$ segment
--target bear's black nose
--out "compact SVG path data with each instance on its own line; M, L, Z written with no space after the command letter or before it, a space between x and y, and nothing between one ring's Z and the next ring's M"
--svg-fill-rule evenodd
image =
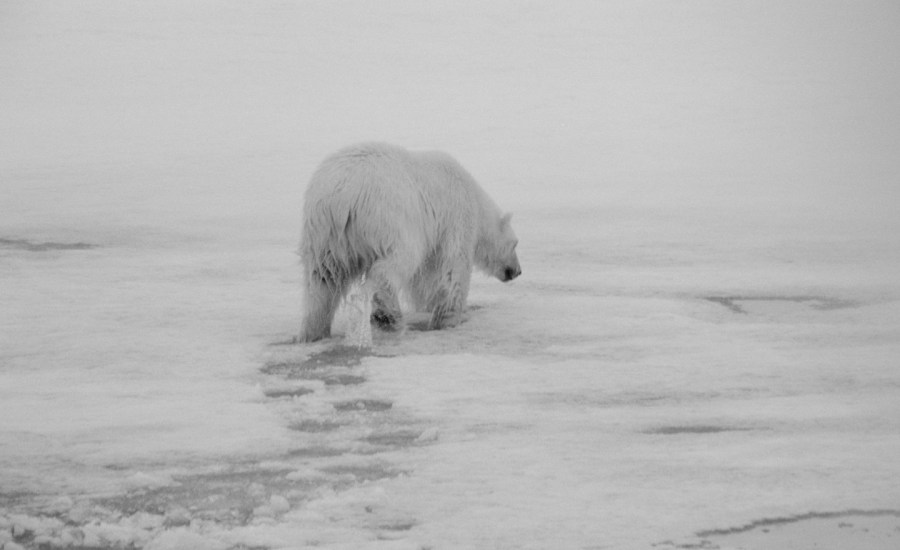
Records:
M521 274L521 270L510 267L506 267L504 273L504 281L511 281L517 277Z

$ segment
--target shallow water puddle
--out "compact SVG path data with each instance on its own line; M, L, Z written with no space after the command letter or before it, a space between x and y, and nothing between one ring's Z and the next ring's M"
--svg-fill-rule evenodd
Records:
M784 296L708 296L703 299L724 306L734 313L743 315L755 313L768 313L787 312L796 310L798 306L821 311L828 311L856 307L860 305L857 301L833 297L800 295L796 296L788 295Z
M322 369L341 367L352 368L360 365L363 358L374 355L367 350L349 346L337 346L308 356L302 359L285 359L268 362L260 371L264 374L300 378L305 373Z
M742 428L725 426L709 425L685 425L683 426L664 426L647 430L643 432L647 434L662 435L697 434L714 434L726 432L747 431L752 430L749 428Z
M748 550L841 550L853 548L863 548L867 550L895 550L900 547L900 510L884 509L880 510L847 510L832 512L812 512L795 516L761 519L742 526L720 529L712 529L696 533L697 540L681 542L665 541L652 546L663 549L684 549L695 548L711 550L737 548Z
M61 251L68 250L87 250L97 248L98 245L82 242L69 243L53 242L38 242L25 239L20 239L0 238L0 247L31 252Z
M314 392L314 390L308 388L300 387L298 388L286 388L268 389L264 391L264 395L269 398L275 399L288 397L291 398L299 397Z

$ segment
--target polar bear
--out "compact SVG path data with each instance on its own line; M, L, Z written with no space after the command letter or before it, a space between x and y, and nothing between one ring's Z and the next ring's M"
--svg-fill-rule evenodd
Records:
M506 283L522 274L516 251L517 239L510 223L511 214L505 214L457 161L447 154L438 151L416 152L384 143L364 143L344 148L324 160L313 175L304 196L304 217L300 249L306 309L299 338L302 343L329 337L335 312L351 284L363 280L364 295L372 298L371 323L389 331L403 323L398 295L404 291L417 311L430 312L430 330L457 325L465 308L473 266Z

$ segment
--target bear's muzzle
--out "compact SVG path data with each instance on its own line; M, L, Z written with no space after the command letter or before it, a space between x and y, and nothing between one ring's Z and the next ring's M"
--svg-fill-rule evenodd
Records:
M502 281L507 282L511 281L521 275L521 268L517 267L506 267L504 271L504 275Z

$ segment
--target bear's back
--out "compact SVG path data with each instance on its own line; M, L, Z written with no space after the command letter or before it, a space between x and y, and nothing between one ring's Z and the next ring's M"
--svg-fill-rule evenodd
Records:
M388 239L400 238L402 233L417 233L425 237L431 247L448 234L469 233L468 228L483 224L485 215L492 219L499 215L493 203L462 165L446 152L431 150L411 150L381 142L363 142L343 148L325 159L314 175L306 192L305 211L309 219L319 218L334 225L335 231L344 231L351 219L367 233Z
M329 196L335 199L337 195L364 195L379 201L398 201L402 204L413 197L418 197L432 206L444 205L459 208L461 201L469 202L478 198L480 189L470 174L450 154L434 150L410 150L383 142L363 142L343 148L325 159L315 173L307 190L307 198L315 201Z

